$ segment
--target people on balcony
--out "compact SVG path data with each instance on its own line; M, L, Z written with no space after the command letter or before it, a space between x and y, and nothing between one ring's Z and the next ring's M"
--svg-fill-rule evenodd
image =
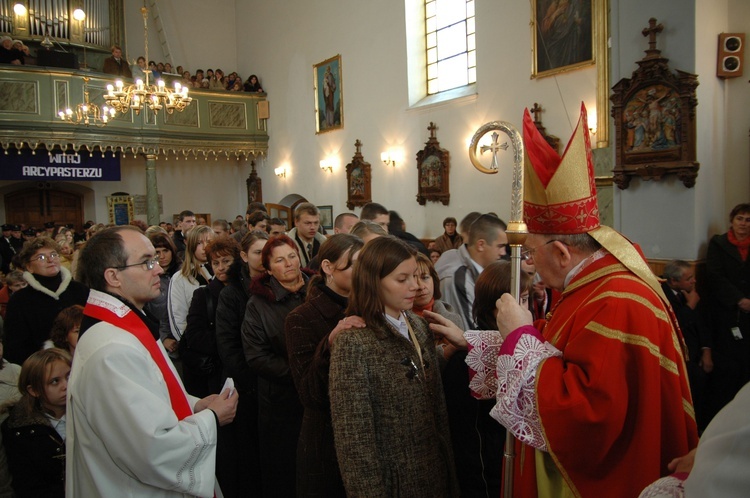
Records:
M104 62L102 72L108 74L110 74L125 78L132 78L132 73L129 65L126 60L122 55L122 48L114 44L111 48L111 57L105 59Z

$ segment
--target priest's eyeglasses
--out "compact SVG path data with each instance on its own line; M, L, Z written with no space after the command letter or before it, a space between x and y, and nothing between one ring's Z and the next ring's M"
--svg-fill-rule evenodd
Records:
M114 268L118 270L123 270L130 267L141 266L144 270L149 271L153 270L158 264L160 267L159 260L159 256L155 257L155 258L138 263L120 266Z

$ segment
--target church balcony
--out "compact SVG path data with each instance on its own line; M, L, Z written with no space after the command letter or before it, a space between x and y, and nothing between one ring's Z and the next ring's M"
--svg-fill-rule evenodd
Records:
M191 89L192 103L181 112L168 113L163 109L155 115L150 111L119 113L103 127L64 122L57 113L84 101L84 77L89 77L87 85L91 104L101 106L109 84L114 84L114 78L105 74L48 67L0 65L0 145L4 151L27 148L33 151L67 150L114 151L126 154L183 158L198 157L253 158L266 155L268 144L266 120L268 106L265 93L226 92Z

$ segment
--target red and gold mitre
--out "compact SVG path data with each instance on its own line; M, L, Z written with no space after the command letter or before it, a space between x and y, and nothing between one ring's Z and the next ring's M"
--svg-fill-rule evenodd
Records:
M579 121L562 157L547 143L536 127L527 108L525 112L523 125L525 153L524 177L524 220L531 234L566 235L587 233L605 249L652 288L664 302L668 303L660 284L643 257L628 239L612 228L600 224L593 166L585 107L582 102Z
M562 157L548 144L536 127L527 108L524 113L523 134L525 154L524 179L524 219L530 233L545 234L575 234L586 233L600 226L593 165L588 130L586 110L582 102L579 121Z

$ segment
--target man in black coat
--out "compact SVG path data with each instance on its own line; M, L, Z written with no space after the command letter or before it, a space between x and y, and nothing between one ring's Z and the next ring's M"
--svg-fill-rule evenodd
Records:
M0 258L3 260L0 264L0 271L5 274L9 273L11 260L16 253L15 249L11 244L11 230L13 226L9 224L2 224L2 237L0 237Z
M706 388L708 377L714 367L712 355L712 341L711 332L706 323L703 307L699 307L700 297L695 288L696 281L694 275L694 271L690 264L681 260L673 260L666 265L664 270L662 287L675 313L688 350L688 356L687 369L699 430L703 429L707 425L705 404Z

